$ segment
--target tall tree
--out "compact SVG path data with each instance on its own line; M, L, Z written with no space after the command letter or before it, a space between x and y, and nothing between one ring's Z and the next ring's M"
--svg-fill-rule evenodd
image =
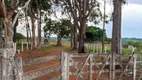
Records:
M0 48L4 47L3 46L3 29L2 20L0 18Z
M41 9L43 11L47 11L47 13L50 13L52 11L50 10L52 5L52 1L50 0L32 0L29 6L28 10L32 25L32 41L33 49L38 48L36 47L40 48L41 46L41 25L42 21L41 23L42 19L41 21L43 15L41 15L46 13L42 12L41 13ZM37 47L35 43L36 43L35 32L35 27L36 29L35 23L36 19L37 21L38 26L37 24L38 36L38 42Z
M49 32L51 34L56 34L58 38L57 43L58 47L59 46L63 45L61 44L61 40L63 37L67 38L65 37L69 37L70 29L72 24L71 24L70 20L64 19L59 20L61 21L56 21L49 19L48 21L47 19L46 25L44 27L45 32Z
M12 22L12 17L15 11L15 9L16 11L19 5L20 7L20 3L21 5L25 5L23 7L24 9L26 4L26 6L29 4L30 0L29 0L26 2L22 3L22 4L17 0L0 0L0 6L1 4L0 9L2 11L1 15L2 14L1 16L3 17L2 20L3 18L4 30L4 35L5 47L10 48L14 47L13 46L13 37L12 39L13 33L13 23L15 22Z
M112 48L112 53L117 53L118 54L122 53L122 48L121 50L122 46L121 33L121 14L122 12L121 11L122 7L121 9L122 5L122 0L115 0L113 1L114 5L113 3L114 7L113 18L113 24L112 37L112 45L111 50Z
M27 1L26 3L25 0L0 0L0 9L1 13L0 15L2 19L4 26L4 48L2 49L0 49L0 53L1 55L0 60L1 58L0 63L1 64L0 67L1 67L0 70L0 75L1 73L0 79L5 80L22 80L19 78L23 78L21 77L23 76L19 77L18 73L19 69L16 66L15 61L14 57L15 59L15 49L13 45L13 26L14 28L13 23L14 25L16 21L12 22L12 17L16 9L19 13L18 7L22 7L20 8L22 9L28 5L28 4L30 1L31 0L27 0ZM18 19L15 19L19 17L15 17L14 21L15 20L16 20ZM25 2L22 2L20 1L24 1ZM20 5L25 5L23 6Z
M97 22L95 21L99 18L96 17L100 17L101 13L99 8L100 6L98 1L94 0L65 0L63 1L64 3L68 8L73 18L73 20L77 23L75 24L79 32L79 38L78 36L79 42L79 47L78 52L80 53L84 53L85 51L86 53L84 44L85 36L86 28L86 24L88 20L93 20L91 21Z

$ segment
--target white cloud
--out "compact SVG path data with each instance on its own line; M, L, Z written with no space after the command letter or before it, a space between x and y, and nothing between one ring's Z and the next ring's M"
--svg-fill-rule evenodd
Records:
M123 17L126 18L132 18L133 17L134 18L141 17L142 13L142 5L136 4L127 4L129 5L125 5L123 8L123 12L122 10L123 14Z

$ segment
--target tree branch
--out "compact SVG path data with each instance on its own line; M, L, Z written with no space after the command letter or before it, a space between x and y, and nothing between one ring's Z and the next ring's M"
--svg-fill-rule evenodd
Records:
M25 5L20 8L22 9L18 11L13 21L12 26L14 26L19 16L21 11L28 6L31 0L28 0L25 4Z
M6 14L7 12L5 7L4 0L0 0L0 10L2 14L1 13L0 17L5 18L6 18Z
M11 9L10 7L9 12L6 13L8 13L7 18L10 19L11 19L13 15L15 10L18 8L19 0L13 0L13 2L11 4Z

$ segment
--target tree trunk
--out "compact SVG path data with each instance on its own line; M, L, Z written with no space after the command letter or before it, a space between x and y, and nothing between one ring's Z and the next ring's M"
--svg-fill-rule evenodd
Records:
M114 6L113 19L113 25L112 38L112 48L111 46L112 50L112 53L117 53L118 54L122 53L121 44L122 44L121 39L121 1L119 0L114 0Z
M3 46L3 39L1 38L3 38L2 34L3 36L2 32L3 30L2 29L2 25L0 25L0 48L4 47Z
M40 16L40 20L38 20L38 48L41 48L41 14Z
M16 42L16 38L17 28L16 30L17 26L14 26L14 30L13 41Z
M77 49L78 47L78 43L77 45L78 40L77 36L78 38L77 30L77 26L76 28L74 24L74 45L73 49Z
M27 36L27 40L29 46L29 26L27 24L26 28Z
M32 46L32 49L36 49L36 43L35 30L35 23L34 25L35 21L33 16L30 16L32 25L32 44L31 42Z
M62 38L59 34L58 36L57 45L59 46L63 45L61 43L61 38Z
M85 38L86 26L86 22L84 21L82 21L79 32L79 46L78 53L86 53L84 43Z
M13 30L12 23L11 19L6 19L8 18L4 19L3 18L4 28L4 48L2 49L0 49L0 55L1 53L0 57L1 61L0 59L1 69L0 67L1 77L0 78L3 80L16 80L14 73L15 74L16 74L16 70L17 71L15 67L15 60L14 62L15 53L16 53L14 48L13 41Z
M74 37L73 30L71 30L71 37L70 42L71 40L71 46L70 46L73 50L74 44Z
M38 23L38 48L41 48L41 0L39 0L40 4L37 3L37 4L39 8L38 12L39 10L38 18L39 16ZM37 0L37 2L38 2L38 1Z
M75 23L72 27L71 38L72 38L71 41L72 45L72 49L77 49L78 47L77 46L78 38L76 37L78 37L77 33L77 29Z
M12 23L11 19L5 19L3 20L4 26L4 44L5 42L4 47L7 48L13 48L13 30Z

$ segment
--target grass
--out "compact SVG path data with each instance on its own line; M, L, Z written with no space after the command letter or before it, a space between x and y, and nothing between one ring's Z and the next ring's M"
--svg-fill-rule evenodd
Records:
M73 48L69 47L64 50L66 51L71 51L72 49Z
M123 48L122 51L123 54L128 54L132 53L132 50L131 49Z
M59 46L55 46L51 45L53 46L42 47L41 46L40 51L45 52L48 50L53 49L58 47Z

